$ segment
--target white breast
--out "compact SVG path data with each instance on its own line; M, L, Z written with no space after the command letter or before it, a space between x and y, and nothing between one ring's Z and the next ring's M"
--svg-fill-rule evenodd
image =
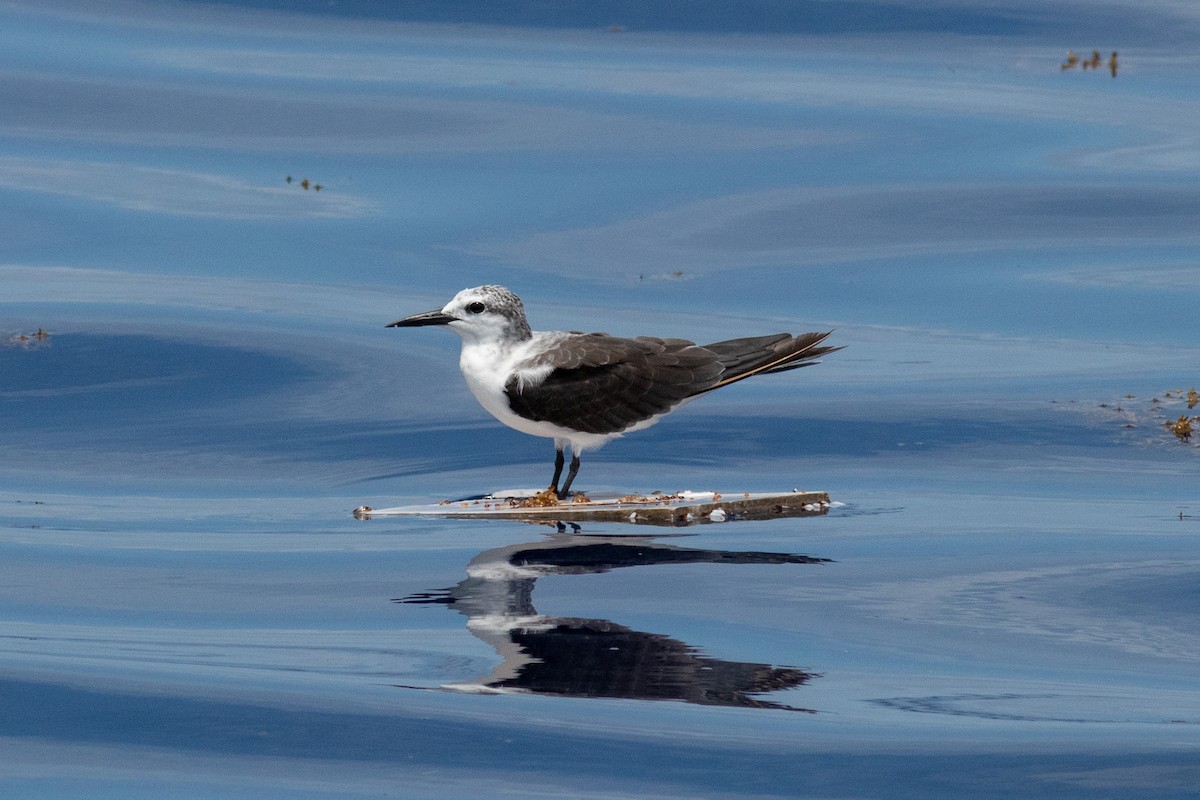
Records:
M535 333L533 338L508 348L496 344L464 341L460 358L460 368L471 391L482 406L499 421L514 429L531 435L556 439L556 445L569 442L575 454L594 449L622 434L594 434L570 430L549 422L529 420L514 413L510 408L505 388L510 375L517 371L518 378L526 385L538 385L552 370L551 366L543 366L516 371L516 366L529 360L531 355L542 350L546 343L546 337L557 337L563 334L545 334Z

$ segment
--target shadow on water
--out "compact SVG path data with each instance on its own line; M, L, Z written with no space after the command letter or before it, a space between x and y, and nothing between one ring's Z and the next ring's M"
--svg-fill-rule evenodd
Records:
M537 613L532 597L537 578L547 575L581 575L607 572L617 568L661 564L820 564L831 559L775 552L741 552L687 548L654 542L650 537L605 537L557 533L545 541L515 544L482 552L467 565L468 577L449 589L412 595L394 602L414 604L445 604L467 617L468 631L495 649L503 662L476 683L447 685L441 688L469 692L522 692L572 697L674 700L693 704L812 711L758 698L753 695L798 687L818 675L800 669L711 658L687 643L663 634L638 631L605 619L548 616Z

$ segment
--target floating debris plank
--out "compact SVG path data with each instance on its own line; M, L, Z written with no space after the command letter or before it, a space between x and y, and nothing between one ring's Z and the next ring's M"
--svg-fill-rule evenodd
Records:
M546 493L535 490L512 490L458 500L448 500L435 504L380 508L361 506L352 512L359 519L401 516L502 519L547 523L557 521L597 521L679 527L695 524L715 523L736 520L815 516L826 514L833 505L827 492L795 490L785 492L752 493L748 492L681 491L673 494L655 493L610 494L599 496L574 495L571 499L560 502L546 502Z

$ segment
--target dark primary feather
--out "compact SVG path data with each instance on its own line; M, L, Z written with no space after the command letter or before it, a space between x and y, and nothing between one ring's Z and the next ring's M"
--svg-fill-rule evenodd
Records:
M793 337L789 334L779 334L730 340L705 345L702 347L715 353L725 369L721 378L712 388L717 388L757 374L775 373L812 365L822 356L843 348L819 345L831 334L812 332Z
M778 372L810 365L817 357L840 348L818 346L829 334L812 333L794 337L784 334L736 339L700 346L686 340L643 337L628 339L600 333L571 335L554 348L520 366L527 369L550 364L555 367L541 384L521 386L515 375L505 386L510 406L517 415L589 433L604 434L622 431L637 423L666 412L688 398L759 373Z

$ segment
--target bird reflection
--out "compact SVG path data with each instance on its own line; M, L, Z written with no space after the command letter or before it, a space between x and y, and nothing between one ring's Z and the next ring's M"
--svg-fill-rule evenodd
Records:
M725 660L704 655L691 645L666 635L635 630L608 620L540 615L531 601L535 583L540 576L603 573L619 567L690 563L737 564L819 564L830 559L774 552L738 552L684 548L653 542L650 537L600 537L558 533L544 541L512 545L479 553L467 566L468 577L448 590L417 594L395 601L413 604L444 604L464 615L471 633L494 648L503 660L490 674L473 683L449 685L443 688L479 692L524 692L562 696L684 701L694 704L810 711L758 698L758 694L797 687L815 677L813 672L765 664Z

